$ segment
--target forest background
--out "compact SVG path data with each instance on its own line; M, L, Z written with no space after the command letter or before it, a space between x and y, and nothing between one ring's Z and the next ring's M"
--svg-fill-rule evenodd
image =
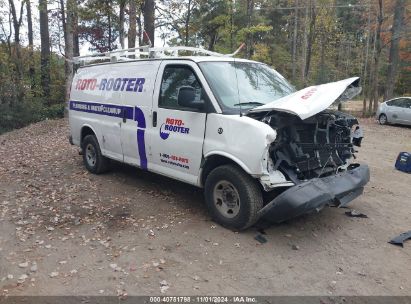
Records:
M357 98L362 100L362 116L373 116L379 103L393 97L411 95L411 0L405 0L180 0L0 0L0 133L41 120L63 116L72 77L75 67L70 63L73 56L84 55L88 52L105 52L122 48L130 48L148 44L149 39L154 46L193 46L223 53L231 53L243 42L247 45L238 56L264 62L283 74L297 88L334 81L354 76L361 76L362 95Z

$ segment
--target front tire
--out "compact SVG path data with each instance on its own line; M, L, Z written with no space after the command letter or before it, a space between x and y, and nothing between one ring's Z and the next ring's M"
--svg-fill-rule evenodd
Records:
M210 214L213 220L224 227L237 231L246 229L256 223L259 219L258 212L263 206L263 197L256 180L255 180L238 167L233 165L224 165L214 169L207 177L205 185L205 201Z
M100 147L97 139L95 135L88 135L83 139L82 146L83 162L88 171L94 174L99 174L103 173L107 171L109 167L109 159L108 159L102 155Z
M380 125L384 125L388 123L387 116L385 114L381 114L379 117L379 121Z

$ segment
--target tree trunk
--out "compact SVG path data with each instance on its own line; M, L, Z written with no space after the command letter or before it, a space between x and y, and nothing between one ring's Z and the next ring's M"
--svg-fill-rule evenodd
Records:
M24 1L21 2L20 15L18 19L17 14L15 8L14 2L13 0L9 0L10 9L11 11L14 31L15 53L15 58L14 58L17 74L20 81L22 81L23 77L23 70L21 54L20 43L20 29L22 22L22 18L24 6Z
M33 27L32 20L31 5L30 0L26 0L27 20L28 37L29 57L29 75L31 83L31 89L34 90L35 86L35 72L34 63L33 48L34 44L33 40Z
M307 46L305 63L304 74L304 79L306 83L307 79L309 72L310 68L312 51L312 47L314 43L315 37L316 12L315 5L310 1L311 12L310 15L310 22L308 35L307 40Z
M252 25L252 20L254 9L254 0L247 0L247 10L246 14L247 18L247 28L249 31ZM248 32L246 38L246 55L247 59L250 59L252 55L253 51L253 34L250 32Z
M370 2L368 8L367 27L367 34L366 51L364 67L364 70L362 80L362 85L364 89L363 98L363 105L362 116L365 117L366 115L366 105L367 107L366 100L366 92L367 76L368 78L367 71L369 54L370 36L370 27L371 9Z
M188 46L189 34L189 26L191 14L191 4L192 0L188 0L187 10L187 14L185 20L185 46Z
M141 12L142 11L138 12L137 23L137 34L139 46L141 46L143 45L142 36L142 25Z
M129 22L128 41L128 48L133 48L135 47L136 37L136 24L137 20L136 15L136 0L130 0L129 3Z
M399 48L400 34L402 30L402 27L404 15L404 10L405 0L397 0L396 2L394 16L393 25L391 29L391 45L389 53L389 62L388 69L386 86L385 91L385 100L392 98L395 84L397 79L399 58Z
M64 39L64 43L66 44L67 42L67 38L66 21L65 3L65 0L60 0L61 19L62 23Z
M324 30L321 26L319 29L320 35L320 56L319 69L318 73L319 73L317 80L317 84L321 84L325 82L325 46L326 40ZM341 104L340 102L339 107Z
M305 69L307 53L308 37L308 25L307 27L308 20L308 16L309 8L307 4L306 4L305 8L304 27L304 36L302 52L302 56L301 73L302 83L305 84Z
M213 51L214 51L215 43L216 45L217 35L217 30L215 30L211 32L208 48L208 50Z
M50 94L50 47L49 32L48 17L47 0L39 0L40 29L41 51L41 85L43 92L43 97L49 98ZM50 100L47 100L47 103L50 104Z
M111 1L106 1L106 5L108 21L108 51L112 51L112 24L111 11L110 7L111 5Z
M298 9L299 1L297 0L295 0L294 3L295 8L294 13L294 27L292 45L292 79L295 84L296 76L296 62L297 44L298 24Z
M368 114L371 114L370 109L372 108L373 96L374 78L375 70L374 72L375 67L374 63L374 59L376 55L376 48L377 32L377 28L375 28L374 32L373 43L372 58L373 62L372 63L374 64L370 64L370 75L368 93L369 102L368 107ZM377 20L376 18L376 22L377 24Z
M377 18L377 23L375 40L376 48L374 60L374 78L373 82L371 99L369 105L369 113L375 113L378 107L379 89L379 69L380 57L382 49L381 40L381 29L383 21L383 5L382 0L378 0L378 4L379 10ZM373 102L373 107L372 105Z
M234 45L233 37L234 35L234 0L230 0L230 53L234 51L233 47Z
M75 12L77 8L76 5L76 0L67 0L67 8L66 31L66 35L65 33L66 41L65 49L66 63L66 91L65 98L68 105L70 95L70 89L73 76L73 66L72 62L74 50L74 26L73 26L75 18Z
M144 22L144 29L147 34L149 39L150 39L152 46L154 46L154 41L155 35L154 37L155 27L155 0L146 0L145 2L143 14Z
M73 27L73 57L80 56L79 43L78 24L78 8L77 10L78 5L77 1L73 3L75 4L75 6L73 18L72 29Z
M7 46L9 58L11 58L12 54L11 44L12 28L12 19L11 14L9 9L8 15L9 33L7 36L6 40L7 42Z
M125 17L125 10L126 0L120 0L119 3L119 36L121 48L124 49L125 35L124 29Z
M66 19L66 15L65 0L60 0L61 19L62 23L64 40L64 55L66 59L66 51L68 49L66 48L67 42L67 27L66 23L67 23ZM65 75L67 78L67 72L69 68L70 63L66 60L65 63Z

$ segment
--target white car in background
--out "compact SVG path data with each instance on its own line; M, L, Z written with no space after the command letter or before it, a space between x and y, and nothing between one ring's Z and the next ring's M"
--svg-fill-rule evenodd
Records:
M395 98L384 102L380 104L377 113L377 118L380 124L384 125L388 123L395 124L411 125L411 97L398 97L400 98Z

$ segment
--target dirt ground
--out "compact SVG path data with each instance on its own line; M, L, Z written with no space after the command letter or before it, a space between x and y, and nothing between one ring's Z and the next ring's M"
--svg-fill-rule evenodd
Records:
M241 233L235 233L214 224L206 213L201 190L173 180L123 165L115 165L111 172L100 176L89 174L84 168L77 148L70 146L67 140L68 130L66 120L46 121L0 136L0 294L17 295L144 295L152 294L183 295L411 295L411 240L403 248L386 243L393 237L411 229L411 175L396 171L393 167L397 154L401 151L411 151L411 128L395 126L379 126L371 119L362 121L366 136L357 159L370 165L371 181L366 188L364 194L349 206L366 214L370 218L350 218L345 215L346 209L327 208L316 214L309 215L265 229L267 243L261 244L253 238L259 233L255 227Z

